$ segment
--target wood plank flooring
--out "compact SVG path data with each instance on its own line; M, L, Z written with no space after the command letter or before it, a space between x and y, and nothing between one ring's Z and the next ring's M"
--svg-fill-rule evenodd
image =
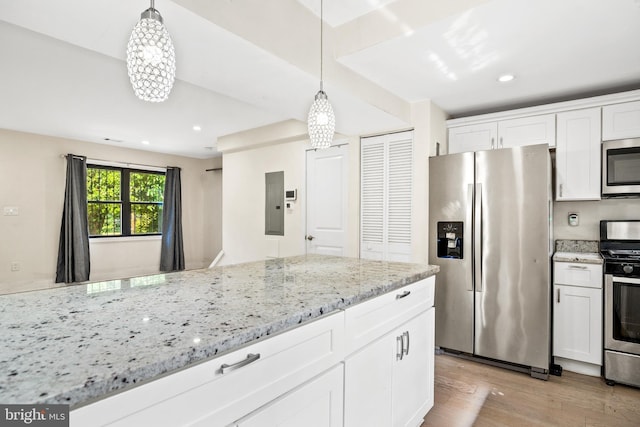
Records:
M502 427L525 426L640 427L640 389L621 385L607 386L601 378L586 376L565 371L561 377L551 376L548 381L533 379L529 375L441 354L435 357L435 403L421 427L454 427L481 426Z

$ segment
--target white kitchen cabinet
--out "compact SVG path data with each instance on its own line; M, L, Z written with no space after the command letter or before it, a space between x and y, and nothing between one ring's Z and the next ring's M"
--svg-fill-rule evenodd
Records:
M498 138L496 148L508 148L531 145L544 144L554 147L556 143L555 132L555 114L542 115L498 121Z
M599 200L601 195L601 112L599 107L559 113L557 115L556 177L556 201L583 200Z
M345 361L345 427L366 425L395 426L418 426L423 422L423 417L433 405L434 319L435 309L432 308L407 322L395 330L355 353Z
M629 102L604 106L602 112L602 141L640 137L640 101L633 102Z
M601 372L603 346L602 341L602 266L598 264L591 264L554 262L554 284L553 293L554 309L553 332L553 353L555 363L561 365L566 370L594 376L600 376Z
M367 303L346 310L345 323L347 341L354 341L358 345L346 347L353 350L345 360L345 427L356 427L364 425L397 426L419 426L423 417L433 405L433 380L435 310L433 306L434 276L405 288L400 292L396 292L392 299L379 297Z
M291 427L343 427L343 365L341 364L311 380L233 424L237 427L263 427L268 426Z
M326 317L205 362L72 411L70 420L72 426L105 425L123 427L148 425L161 426L226 426L288 392L341 362L344 358L344 311Z
M76 409L70 413L70 426L113 426L124 427L145 425L164 426L234 426L245 427L269 425L290 426L320 426L325 427L373 425L419 425L422 418L433 405L434 307L435 275L351 307L205 362ZM363 407L371 408L372 402L377 402L371 412L380 409L385 419L364 415L371 423L363 424L361 418L349 418L347 414L358 414ZM402 351L402 360L393 359ZM383 348L380 352L370 349Z
M393 335L401 339L396 339L396 358L394 362L392 389L392 426L412 427L421 425L423 417L434 404L434 347L435 325L435 309L433 308L413 319L397 330ZM404 356L399 359L397 355L404 349Z
M555 132L555 114L550 114L497 121L449 128L449 154L492 149L510 148L529 145L544 144L554 147L556 143Z
M498 129L497 122L491 122L479 124L449 128L448 153L453 154L463 152L487 150L495 148L495 144L497 140Z

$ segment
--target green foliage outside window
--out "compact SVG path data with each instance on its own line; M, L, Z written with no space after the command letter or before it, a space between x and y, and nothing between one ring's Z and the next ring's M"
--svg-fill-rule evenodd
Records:
M115 168L89 165L87 169L87 187L89 232L90 236L110 236L160 234L162 230L162 211L165 177L164 173L141 171L124 168ZM128 222L122 219L128 217Z

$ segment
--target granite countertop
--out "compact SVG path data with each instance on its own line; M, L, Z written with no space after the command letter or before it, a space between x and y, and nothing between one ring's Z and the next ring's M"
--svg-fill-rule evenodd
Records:
M2 345L0 349L0 402L7 404L62 403L77 407L169 372L176 371L262 338L436 274L440 268L435 266L364 260L349 258L308 255L220 267L93 283L48 290L0 296L0 311L2 322Z
M553 257L553 261L566 262L580 263L597 264L603 264L603 259L599 253L575 252L556 252Z
M556 251L553 256L553 261L582 263L597 264L603 264L603 259L599 252L599 241L587 240L556 240L555 249Z

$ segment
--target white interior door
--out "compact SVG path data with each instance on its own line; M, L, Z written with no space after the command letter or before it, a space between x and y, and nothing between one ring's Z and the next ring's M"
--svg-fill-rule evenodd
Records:
M348 148L347 144L322 150L313 150L307 151L306 164L306 183L307 187L306 206L307 229L306 236L306 243L307 253L342 256L345 254L347 239L347 213L348 193L347 189L348 179Z

